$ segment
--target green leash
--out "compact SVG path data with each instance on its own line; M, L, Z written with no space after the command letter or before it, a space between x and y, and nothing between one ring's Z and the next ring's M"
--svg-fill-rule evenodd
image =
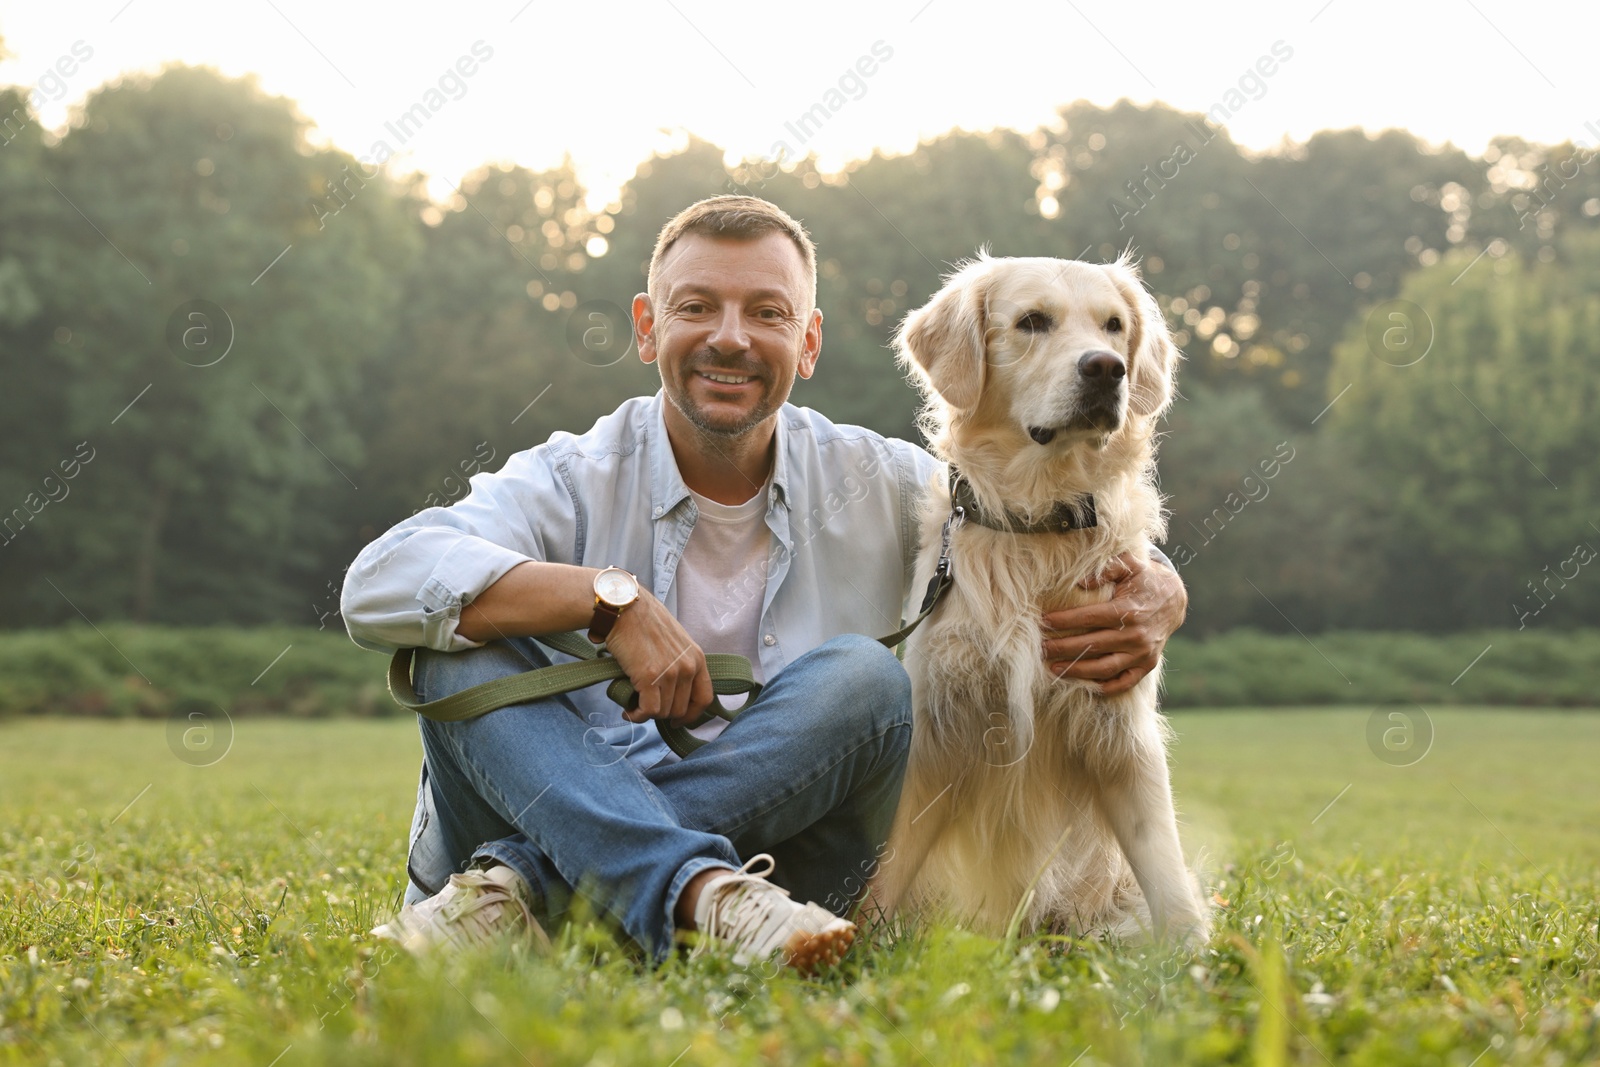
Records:
M638 693L614 658L604 654L582 634L574 631L538 636L533 640L579 660L495 679L427 703L417 699L412 680L414 648L401 648L394 654L387 673L390 695L400 706L437 722L467 721L511 705L538 701L607 682L607 696L624 709L632 709ZM930 614L954 580L948 552L953 529L964 521L964 509L957 507L943 526L941 555L917 617L901 629L877 640L890 649L899 646ZM748 694L746 707L758 697L762 687L754 679L749 659L735 654L708 653L705 658L715 694L722 696ZM719 717L732 723L738 712L725 710L715 699L709 709L689 727L654 720L665 743L682 758L706 743L689 732Z
M538 701L608 681L607 696L624 709L634 707L638 694L614 658L603 654L579 632L565 632L533 638L551 648L579 658L578 662L558 664L489 681L428 703L416 699L411 673L415 648L398 649L390 663L387 686L394 700L401 706L436 721L451 722L469 720L510 705ZM762 688L753 678L750 660L738 655L711 653L705 657L716 695L748 694L752 701ZM681 757L704 744L685 727L654 720L665 742ZM698 728L717 716L731 722L736 714L723 708L714 700L709 710L691 725Z

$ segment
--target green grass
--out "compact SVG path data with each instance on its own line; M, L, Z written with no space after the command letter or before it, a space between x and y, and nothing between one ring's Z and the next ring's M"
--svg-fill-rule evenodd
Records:
M964 1065L985 1063L1090 1064L1553 1064L1595 1062L1600 1053L1596 935L1600 862L1600 715L1432 709L1433 749L1413 767L1387 766L1367 749L1365 711L1179 712L1173 768L1191 850L1203 848L1221 907L1217 935L1204 951L1171 955L1136 946L1030 941L1010 946L948 928L874 932L841 972L820 980L757 980L715 960L676 961L653 973L595 924L567 926L550 958L499 950L424 964L395 953L365 932L394 905L419 751L413 724L401 721L240 720L226 756L202 768L175 759L162 723L28 718L0 724L0 1063L447 1064L693 1065L771 1063Z

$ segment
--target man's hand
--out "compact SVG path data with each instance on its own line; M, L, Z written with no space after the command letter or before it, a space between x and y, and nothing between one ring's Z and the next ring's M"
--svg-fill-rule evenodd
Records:
M1154 669L1169 637L1180 627L1186 615L1187 593L1180 578L1169 567L1150 564L1129 552L1115 558L1104 572L1079 584L1086 589L1114 582L1113 598L1103 603L1050 612L1043 617L1043 652L1048 668L1054 675L1101 683L1100 691L1109 696L1129 690ZM1077 637L1056 635L1079 630Z
M638 692L638 706L622 716L628 722L641 723L651 719L664 719L675 725L686 725L700 717L715 696L703 652L690 638L679 622L648 592L641 590L640 598L617 618L606 644Z

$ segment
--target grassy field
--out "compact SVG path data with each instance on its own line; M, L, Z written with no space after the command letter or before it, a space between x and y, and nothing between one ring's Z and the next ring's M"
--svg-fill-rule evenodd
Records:
M1217 936L1204 951L1172 955L1132 946L1034 941L1008 945L950 929L875 932L837 975L760 982L716 960L676 961L653 973L595 924L568 926L551 957L506 950L419 964L366 934L395 904L419 754L414 726L406 722L246 720L199 760L160 723L31 719L0 723L0 1063L448 1064L697 1065L771 1063L963 1065L989 1063L1074 1065L1190 1063L1540 1065L1599 1062L1600 714L1432 709L1433 746L1414 766L1394 766L1373 754L1366 711L1179 712L1174 771L1190 851L1202 850L1220 906Z

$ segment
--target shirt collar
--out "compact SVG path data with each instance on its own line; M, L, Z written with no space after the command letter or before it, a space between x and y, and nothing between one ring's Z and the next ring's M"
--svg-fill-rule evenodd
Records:
M648 443L651 467L652 518L663 519L691 495L682 479L665 425L665 406L669 402L662 391L658 391L653 400L653 410L650 416ZM786 508L791 500L789 485L791 466L789 455L790 437L787 425L792 408L787 402L778 412L775 433L775 462L772 474L773 503L781 497Z

